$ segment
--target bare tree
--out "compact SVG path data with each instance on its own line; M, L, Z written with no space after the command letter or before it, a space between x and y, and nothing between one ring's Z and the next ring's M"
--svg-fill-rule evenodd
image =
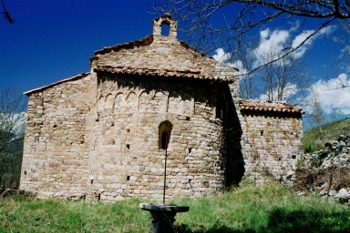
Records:
M269 59L279 56L280 50L275 47L269 47L264 50L260 50L256 47L258 43L253 40L255 39L247 39L243 45L238 46L236 50L232 53L227 53L223 55L226 59L224 62L239 69L241 73L246 74L240 76L240 97L244 99L249 99L262 98L266 100L277 101L287 101L297 103L301 96L305 96L310 83L310 80L306 74L306 65L301 57L289 56L285 57L277 62L266 65L260 70L256 72L247 74L247 70L251 70L257 65L268 62Z
M240 76L240 97L244 99L251 99L255 98L260 95L264 91L260 89L258 84L259 80L259 74L247 74L247 70L252 70L256 61L256 56L254 50L254 40L249 39L243 44L237 47L237 48L234 52L230 58L232 63L236 66L236 68L240 69L240 73L245 74Z
M7 87L5 88L0 88L0 186L8 187L12 188L18 185L22 158L23 138L23 134L24 130L26 113L25 114L26 101L25 97L14 88Z
M317 137L321 140L319 144L323 144L324 142L324 130L322 126L326 123L326 115L322 108L321 104L320 99L316 90L312 88L310 88L311 95L309 97L306 104L308 109L307 111L308 113L306 117L306 119L310 128L312 127L317 128L318 133Z
M265 88L264 91L267 94L265 99L273 101L285 101L296 102L297 98L291 99L291 97L297 94L300 100L300 96L305 94L306 89L309 85L309 80L306 74L306 66L301 58L296 59L290 56L282 58L278 62L267 64L269 65L264 66L259 74L261 74L262 80ZM280 56L275 54L271 51L266 51L263 63L272 57Z
M230 44L239 45L246 34L260 26L270 23L274 20L279 19L287 19L293 17L301 17L305 19L313 20L318 26L297 45L286 50L278 56L261 65L253 68L247 72L254 72L267 65L275 62L286 57L304 45L307 41L318 33L329 24L337 20L342 21L350 19L350 0L321 0L317 1L311 0L294 1L276 0L214 0L210 1L204 0L167 0L163 3L154 7L159 11L170 13L186 23L187 27L185 31L189 35L190 41L199 46L196 48L206 52ZM210 19L220 16L225 9L230 7L231 13L223 19L222 25L214 25Z

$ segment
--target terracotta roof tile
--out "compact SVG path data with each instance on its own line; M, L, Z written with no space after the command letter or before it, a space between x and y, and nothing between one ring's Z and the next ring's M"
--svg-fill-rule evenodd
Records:
M272 112L293 113L298 113L303 114L303 109L295 105L285 103L285 102L270 101L262 100L245 100L241 99L243 100L239 100L239 106L241 110L259 111Z

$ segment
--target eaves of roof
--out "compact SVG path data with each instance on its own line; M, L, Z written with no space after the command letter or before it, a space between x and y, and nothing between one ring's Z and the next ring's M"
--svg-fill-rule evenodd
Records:
M225 82L233 82L234 78L230 77L226 77L222 78L215 77L202 75L199 71L192 71L188 70L182 71L177 70L159 69L138 68L126 67L120 66L122 67L100 66L99 66L94 69L97 72L104 72L115 73L128 74L139 75L152 76L173 77L181 77L197 79L204 80L220 81Z
M302 109L302 108L299 107L291 104L288 104L284 102L271 101L261 100L245 100L241 99L240 101L239 99L239 104L240 110L251 111L269 112L288 113L297 113L302 114L304 113Z

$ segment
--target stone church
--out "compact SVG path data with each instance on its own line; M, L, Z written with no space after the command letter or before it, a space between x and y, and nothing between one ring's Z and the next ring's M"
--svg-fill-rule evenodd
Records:
M169 14L153 20L153 34L137 41L107 47L95 52L91 59L91 71L25 92L29 99L20 189L37 194L39 198L96 199L110 201L133 197L141 197L162 200L165 158L167 157L166 198L195 197L211 195L232 185L238 184L244 175L250 177L260 184L268 179L287 179L293 176L297 159L302 149L302 109L285 103L239 99L239 78L235 76L237 70L222 64L190 47L184 42L177 40L177 23ZM162 25L168 25L168 32L162 32Z

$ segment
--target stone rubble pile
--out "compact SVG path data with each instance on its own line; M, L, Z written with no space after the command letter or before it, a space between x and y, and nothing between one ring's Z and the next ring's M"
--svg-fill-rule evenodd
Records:
M319 151L305 154L298 163L296 174L296 184L297 188L310 191L326 197L333 197L337 199L341 202L348 202L350 199L350 134L346 136L342 135L336 140L332 140L325 143L325 148Z

